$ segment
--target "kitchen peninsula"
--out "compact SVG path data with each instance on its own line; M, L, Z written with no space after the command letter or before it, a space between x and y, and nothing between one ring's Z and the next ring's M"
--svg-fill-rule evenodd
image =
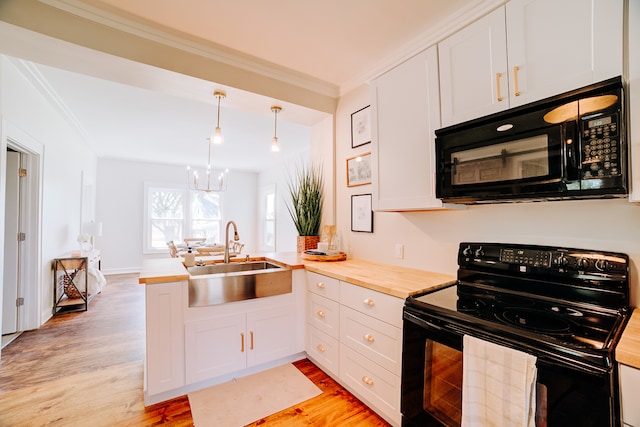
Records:
M146 319L145 404L149 405L183 395L191 391L263 370L286 362L308 357L377 412L393 424L399 423L399 385L402 326L402 307L407 296L451 283L455 276L353 259L337 262L308 261L295 253L268 253L250 257L248 261L266 261L290 268L292 272L292 292L287 294L204 307L189 307L188 273L179 257L145 260L138 282L146 286ZM220 262L219 257L201 257L206 264ZM353 333L369 337L362 344L353 339ZM358 370L367 368L366 373L351 372L355 362ZM354 332L364 325L369 333ZM244 257L231 262L247 262Z

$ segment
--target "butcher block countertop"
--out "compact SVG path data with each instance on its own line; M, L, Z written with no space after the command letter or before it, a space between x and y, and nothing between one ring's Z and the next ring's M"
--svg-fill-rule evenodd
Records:
M624 331L620 341L617 346L615 352L615 357L617 362L622 363L635 368L640 369L640 308L635 308L631 318Z
M304 260L298 253L265 253L250 256L250 260L266 260L287 266L294 269L304 268L307 270L404 299L410 296L427 290L440 288L452 283L456 280L455 276L439 273L355 259L333 262ZM147 284L187 280L189 276L182 263L183 259L179 258L161 258L144 260L138 283ZM220 262L220 257L198 257L197 260L203 260L207 263ZM241 262L246 258L240 257L232 261Z
M450 275L372 262L356 259L349 259L345 261L336 262L304 261L305 270L314 272L404 299L410 296L427 290L440 288L455 281L457 277Z

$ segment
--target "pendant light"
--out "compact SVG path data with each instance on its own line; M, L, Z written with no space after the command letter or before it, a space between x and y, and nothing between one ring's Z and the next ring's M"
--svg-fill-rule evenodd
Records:
M199 177L197 169L191 173L191 167L187 165L187 182L189 189L196 191L211 192L221 192L226 190L227 184L226 176L228 172L228 169L219 174L212 185L213 164L212 159L212 146L215 144L221 144L223 141L220 125L220 100L226 97L226 93L222 91L215 91L214 94L218 101L217 114L217 124L214 132L208 140L208 160L206 172L206 187L201 187L198 181Z
M280 148L278 144L277 131L277 117L278 113L282 110L282 108L278 106L272 106L271 109L275 116L274 125L274 136L272 140L271 149L271 151L275 152L279 152Z
M221 132L220 123L220 103L221 99L226 97L226 93L222 91L214 91L214 97L216 97L218 102L217 109L217 124L213 134L211 138L212 143L219 144L223 143L223 137Z

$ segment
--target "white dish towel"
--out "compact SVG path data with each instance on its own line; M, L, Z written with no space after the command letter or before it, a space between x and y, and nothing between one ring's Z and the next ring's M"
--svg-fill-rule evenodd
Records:
M463 341L462 427L535 427L536 396L535 391L537 372L535 356L465 335Z

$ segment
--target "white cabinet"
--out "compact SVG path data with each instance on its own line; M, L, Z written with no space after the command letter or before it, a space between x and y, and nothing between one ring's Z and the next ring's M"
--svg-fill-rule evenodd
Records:
M335 379L346 387L376 412L394 425L401 425L400 405L400 386L402 343L402 311L404 300L365 288L312 272L307 272L307 338L306 349L308 357Z
M438 44L440 75L441 109L442 125L447 126L508 108L508 89L504 75L507 69L506 46L506 31L503 6L495 11L464 28Z
M440 127L440 112L437 47L433 47L399 65L376 79L371 85L372 110L373 162L374 182L376 186L376 201L374 209L382 211L425 210L443 208L442 202L436 198L434 180L435 166L434 131Z
M307 298L306 321L307 325L305 349L309 357L327 373L333 376L339 376L339 318L340 314L339 307L339 280L307 271Z
M622 404L622 418L625 425L632 427L640 427L640 407L637 403L637 398L640 394L640 370L634 368L626 365L620 364L619 366L620 384Z
M158 283L146 285L146 351L145 402L151 396L180 387L185 384L184 363L183 308L183 288L187 287L187 282Z
M401 423L400 401L402 338L402 311L405 300L345 282L340 282L340 301L341 305L340 328L340 379L377 412L388 420L397 424Z
M204 380L257 365L296 353L295 306L286 305L232 315L214 317L185 324L186 381L188 384Z
M511 0L504 6L459 31L438 44L439 54L442 116L442 126L447 126L548 97L622 74L623 70L623 0L598 0Z
M640 2L636 1L630 1L628 8L628 31L627 38L628 42L627 46L628 68L628 97L627 95L629 110L629 138L628 145L630 148L630 158L631 186L630 201L638 203L640 200L640 55L636 54L640 51Z

